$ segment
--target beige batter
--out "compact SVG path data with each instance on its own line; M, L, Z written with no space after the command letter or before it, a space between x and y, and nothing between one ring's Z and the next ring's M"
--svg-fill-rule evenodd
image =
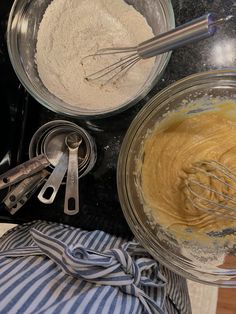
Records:
M108 75L106 78L88 82L85 78L88 75L112 64L120 59L121 55L109 56L83 59L88 55L96 53L98 49L109 47L116 47L133 46L143 41L153 37L152 29L147 23L144 17L130 5L126 4L124 0L53 0L47 9L40 24L37 40L37 49L35 57L40 78L49 91L65 102L73 106L83 108L89 110L98 110L112 108L116 107L135 97L142 88L149 76L155 60L143 60L127 72L123 72L123 76L108 83L104 84L111 76Z
M190 179L195 180L227 195L236 197L236 184L220 172L210 166L203 163L199 163L199 161L217 161L223 164L236 173L236 120L230 117L228 110L231 104L223 104L218 111L205 112L187 117L176 114L172 114L163 121L145 141L143 150L145 157L142 165L141 174L141 181L143 197L146 210L150 212L155 221L172 231L180 231L191 230L204 234L210 231L218 231L230 227L236 227L236 220L218 218L210 212L206 212L196 209L189 200L189 194L186 188L186 184ZM220 198L218 194L209 192L194 185L192 185L193 190L206 198L217 202L221 202L226 205L236 207L236 205L227 200ZM209 171L219 176L223 181L232 184L235 190L229 189L224 185L202 173L196 166ZM203 202L200 205L211 208L213 206Z

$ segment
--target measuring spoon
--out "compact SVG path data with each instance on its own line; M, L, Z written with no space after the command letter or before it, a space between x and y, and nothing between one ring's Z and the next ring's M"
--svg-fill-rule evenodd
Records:
M40 155L25 162L9 170L0 176L0 189L2 189L19 182L20 181L38 172L47 167L50 163L47 158L48 157L43 154Z
M68 154L66 150L61 157L58 163L51 174L38 195L38 199L43 203L45 204L49 204L53 203L53 202L61 184L66 172L68 165Z
M44 182L49 173L47 170L43 170L38 173L37 173L30 177L25 179L16 185L7 195L3 201L3 204L4 202L6 208L12 215L16 213L25 203L36 191Z
M75 132L73 132L66 136L65 140L66 146L67 146L69 151L68 168L67 175L66 188L64 206L64 213L70 215L74 215L78 213L79 211L79 190L78 159L78 155L79 147L81 144L83 139L82 139L81 135Z

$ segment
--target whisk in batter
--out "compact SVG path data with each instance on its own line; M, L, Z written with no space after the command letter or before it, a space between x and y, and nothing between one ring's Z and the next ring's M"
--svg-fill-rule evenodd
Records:
M117 56L107 56L107 58L96 58L96 60L91 59L83 62L84 57L95 53L101 48L105 46L122 46L120 45L132 46L136 45L140 42L153 37L152 30L142 15L131 6L127 4L122 0L84 0L80 1L76 0L53 0L46 11L39 27L37 44L36 61L40 78L48 90L62 100L72 105L92 110L106 109L116 107L135 97L148 78L155 60L146 60L139 63L128 72L126 72L114 82L110 82L104 85L102 81L90 82L85 79L89 72L93 72L102 67L117 60Z
M235 196L236 192L236 176L230 169L218 161L210 160L202 160L192 164L189 169L184 170L185 176L183 179L182 189L182 194L184 198L184 202L187 210L189 209L191 212L193 208L201 214L201 212L209 213L219 218L232 219L236 219L236 200Z
M141 171L141 182L143 199L145 204L145 210L149 211L154 220L164 227L169 228L173 231L193 230L202 234L236 227L236 220L228 217L235 212L235 204L236 186L234 173L236 172L236 119L234 115L229 116L228 112L235 109L235 104L223 103L217 110L206 111L196 114L179 116L177 112L166 117L147 138L144 143L144 159ZM222 181L217 180L215 176Z

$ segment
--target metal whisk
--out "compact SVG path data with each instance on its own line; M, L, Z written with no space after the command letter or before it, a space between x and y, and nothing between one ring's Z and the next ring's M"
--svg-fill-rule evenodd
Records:
M225 22L233 18L232 15L214 21L212 14L208 14L203 16L185 24L167 32L154 37L134 47L106 48L98 50L97 53L86 56L83 60L100 56L118 54L120 55L125 54L125 56L120 58L118 61L96 72L89 74L85 78L90 81L108 76L108 82L118 76L121 72L129 70L133 66L142 59L150 58L188 44L208 37L214 34L216 30L216 26Z
M194 208L202 211L209 212L224 218L236 219L236 175L227 167L221 163L216 161L211 160L209 161L200 161L193 164L191 168L187 172L187 178L184 179L184 192L187 199Z

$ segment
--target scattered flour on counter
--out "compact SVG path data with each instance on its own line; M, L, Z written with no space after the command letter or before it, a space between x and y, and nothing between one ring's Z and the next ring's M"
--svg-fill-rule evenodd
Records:
M116 61L118 57L114 56L99 57L82 60L85 56L96 53L98 49L106 47L133 46L154 36L152 30L143 16L132 7L121 0L53 0L51 4L47 8L39 27L35 57L40 78L48 90L54 95L73 106L91 110L106 109L116 107L134 97L140 90L147 79L150 73L154 63L154 59L143 60L138 63L121 77L117 80L106 84L100 80L92 81L88 81L84 78L88 74L99 70Z

